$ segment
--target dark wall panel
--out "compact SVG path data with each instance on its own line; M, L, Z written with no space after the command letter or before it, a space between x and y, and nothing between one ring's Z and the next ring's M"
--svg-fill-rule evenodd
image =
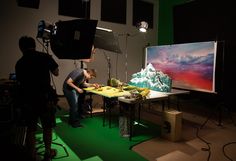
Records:
M175 43L188 42L192 41L217 40L225 40L232 39L232 34L236 32L232 29L236 26L233 23L234 19L236 18L233 6L232 1L225 1L224 3L216 1L210 0L197 0L182 5L178 5L173 8L173 12L174 40Z
M153 28L153 9L154 5L151 3L140 0L133 0L133 25L136 26L138 22L144 21L148 22L149 28Z
M23 7L33 8L38 9L39 7L40 0L17 0L17 2L18 6Z
M101 0L101 20L103 21L107 21L117 23L126 24L126 11L127 1L125 0Z
M90 18L90 1L84 0L59 0L59 5L58 14L61 15L74 17L81 18Z

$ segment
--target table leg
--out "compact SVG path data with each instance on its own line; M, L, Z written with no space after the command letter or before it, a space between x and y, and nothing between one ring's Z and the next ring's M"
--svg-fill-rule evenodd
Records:
M138 107L139 105L138 110L138 125L140 122L140 113L142 105L142 103L139 103Z
M166 110L165 109L165 100L160 101L162 102L162 111ZM169 101L168 99L167 101Z
M108 108L109 116L109 128L111 128L111 105L109 104L110 105L106 108Z
M111 114L112 116L111 112L112 108L115 104L116 102L116 98L109 98L103 97L103 102L104 106L103 113L103 126L105 126L106 115L108 114L109 128L111 128L111 120L112 122L111 118L112 120Z
M129 134L129 140L131 141L133 133L133 128L134 122L135 112L134 107L135 109L135 104L131 104L129 107L129 111L130 119L129 127L130 131L129 129L130 136Z
M103 127L105 126L105 122L106 108L106 101L104 96L103 99Z

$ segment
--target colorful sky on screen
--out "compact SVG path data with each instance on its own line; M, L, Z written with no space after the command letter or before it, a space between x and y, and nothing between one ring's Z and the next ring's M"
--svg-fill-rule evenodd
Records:
M156 70L161 71L169 75L172 79L172 86L185 89L203 91L210 92L214 92L215 80L215 70L216 48L216 42L212 41L208 42L203 42L180 44L168 45L147 47L146 52L146 64L150 63L154 66Z

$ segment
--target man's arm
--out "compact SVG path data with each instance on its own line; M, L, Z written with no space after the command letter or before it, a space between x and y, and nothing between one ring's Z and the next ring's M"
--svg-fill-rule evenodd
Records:
M83 93L83 90L75 85L73 80L70 78L65 82L69 85L69 86L73 88L79 93Z
M82 84L86 87L92 87L99 88L101 86L97 83L89 83L85 82Z

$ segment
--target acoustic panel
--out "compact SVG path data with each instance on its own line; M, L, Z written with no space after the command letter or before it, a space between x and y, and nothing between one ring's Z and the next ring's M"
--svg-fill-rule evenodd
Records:
M81 18L90 18L90 1L88 0L59 0L59 5L58 14L61 15L74 17Z
M103 21L107 21L117 23L126 24L126 12L127 0L101 0L101 20Z
M138 23L142 21L146 21L148 24L149 28L153 28L153 9L154 5L152 3L140 0L133 0L133 25L136 26L137 24Z
M17 0L17 2L18 6L23 7L33 8L38 9L39 7L40 0Z
M235 24L231 23L236 19L236 16L234 6L232 0L227 1L223 3L216 1L210 0L204 1L198 0L200 1L191 1L187 3L174 6L173 9L173 19L174 43L194 42L198 41L221 40L235 40Z

